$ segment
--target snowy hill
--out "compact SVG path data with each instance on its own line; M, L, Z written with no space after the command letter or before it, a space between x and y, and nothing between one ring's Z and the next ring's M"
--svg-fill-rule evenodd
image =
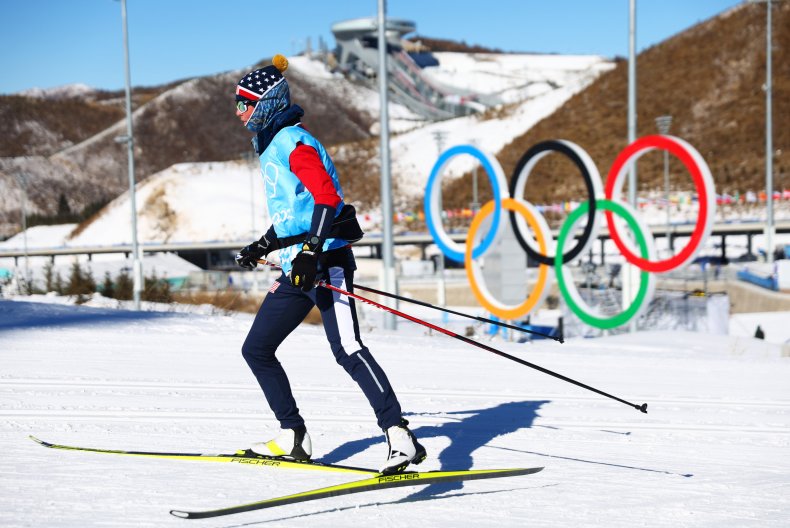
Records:
M512 103L507 112L490 117L475 115L434 123L392 139L392 163L393 177L399 180L401 190L412 197L422 195L431 169L438 156L438 148L434 136L435 132L445 132L444 148L459 144L475 144L480 148L495 154L517 137L522 135L542 119L550 115L569 99L594 81L600 74L613 68L613 63L596 56L577 56L437 53L440 63L439 67L426 68L426 75L444 83L498 96ZM469 157L460 157L450 164L447 173L450 177L460 175L471 170L475 161Z
M411 198L422 194L431 168L438 154L431 134L439 129L447 134L447 145L475 142L482 148L496 152L560 105L613 65L599 57L568 57L494 54L470 57L465 54L439 53L440 65L426 70L446 83L467 83L470 88L482 89L486 87L493 93L505 93L518 102L513 110L505 115L489 119L478 116L463 117L431 124L421 123L401 105L393 105L394 131L412 129L393 137L391 144L392 173L404 195L398 199ZM173 207L175 224L180 225L170 241L243 240L249 232L248 210L253 207L260 213L255 228L265 230L269 223L263 216L261 178L256 178L255 205L250 203L248 178L250 166L240 166L238 162L180 165L164 171L152 179L158 180L138 190L137 201L141 216L155 217L144 205L155 188L179 186L180 190L168 194L168 200L178 200ZM115 222L127 222L128 199L120 198L110 206L122 213L99 218L73 242L83 245L108 240L99 232L118 237L124 228ZM301 57L294 65L315 84L328 78L321 64ZM357 101L361 109L373 115L378 111L378 96L361 87L350 84L357 93ZM143 240L166 241L166 235L155 221L140 226ZM471 161L462 158L452 164L450 174L459 174L471 168ZM377 210L359 212L379 217ZM199 228L189 229L196 221L200 221ZM224 198L231 199L228 203L221 203Z
M175 165L149 178L138 186L136 197L138 209L138 239L144 243L173 243L203 241L233 241L259 237L266 228L264 213L263 185L256 166L248 162L233 161L229 162L187 163ZM93 221L82 226L80 232L70 237L65 243L70 246L111 245L131 242L130 207L127 192L105 207Z
M180 162L219 162L237 159L249 148L249 134L237 123L230 110L225 111L215 103L226 98L243 69L212 76L188 80L140 100L134 113L137 151L136 166L139 182ZM22 171L28 174L29 212L47 214L64 195L75 212L91 204L117 196L125 192L126 156L113 138L126 133L123 119L78 142L61 141L57 150L50 155L33 157L24 156L0 158L0 188L6 189L0 202L0 231L9 229L18 219L19 190L9 174ZM533 106L543 107L534 115L543 117L613 64L601 58L521 55L479 54L464 59L460 53L439 53L446 66L432 67L429 74L442 83L458 83L464 88L479 87L482 93L498 94L508 101L532 101ZM305 125L327 145L343 144L347 154L357 149L353 141L369 139L378 133L379 101L377 89L352 83L341 75L329 73L322 61L292 56L288 76L294 101L306 108ZM393 153L395 175L403 174L415 179L414 171L425 171L424 133L400 139ZM399 104L390 103L392 133L402 133L423 127L427 122ZM503 124L505 130L486 142L496 151L514 136L524 133L535 122L520 111L509 121L520 121L516 126ZM468 118L447 123L447 129L462 127L472 134L478 123ZM481 121L480 136L492 136L491 128L497 128L495 120ZM26 123L21 128L47 129L47 124ZM82 88L70 86L60 91L72 95ZM78 113L63 117L68 120L80 118ZM553 94L544 104L539 99ZM41 94L31 92L27 97L36 97Z
M590 83L602 72L612 68L613 64L598 56L542 56L538 55L437 53L441 65L425 70L438 81L496 95L513 102L511 110L501 115L464 117L428 124L400 105L390 104L394 136L391 143L392 172L401 193L395 201L405 201L421 195L438 150L431 134L439 130L447 134L446 145L474 142L486 150L497 152ZM269 225L263 210L262 187L259 176L250 181L251 164L236 160L177 164L156 173L138 185L137 198L139 239L144 242L186 242L245 240L254 232L260 233ZM294 57L289 72L298 78L297 89L312 93L329 93L352 104L369 125L368 133L377 132L378 96L374 90L350 83L342 77L328 73L321 62L303 57ZM131 242L128 192L124 192L94 218L80 228L80 233L66 241L68 245L107 245ZM115 128L60 153L60 157L72 155L84 156L99 143L123 132L119 123ZM189 81L159 96L163 105L168 98L181 100L199 97L197 82ZM356 152L353 143L335 148L336 161L341 164ZM471 167L471 161L461 158L451 164L449 174L459 174ZM304 104L309 115L317 101L308 99ZM360 211L378 219L378 208ZM144 118L145 108L136 111ZM246 142L238 146L239 150L247 147Z

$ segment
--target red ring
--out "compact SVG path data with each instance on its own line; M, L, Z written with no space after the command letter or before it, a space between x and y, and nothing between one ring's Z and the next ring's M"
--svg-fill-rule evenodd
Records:
M609 211L605 212L609 232L612 239L627 261L643 270L651 272L664 272L681 266L695 250L702 241L708 216L707 190L701 170L686 148L665 136L657 135L643 137L628 145L616 158L607 176L605 191L606 198L611 200L618 175L625 164L635 155L648 148L656 148L670 152L682 162L691 175L699 195L700 212L689 242L679 253L665 260L652 261L634 255L623 242L616 230L613 214Z

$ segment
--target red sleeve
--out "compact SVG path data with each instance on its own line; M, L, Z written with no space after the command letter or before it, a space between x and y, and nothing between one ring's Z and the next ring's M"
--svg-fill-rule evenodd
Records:
M305 186L312 195L316 204L326 205L335 208L339 205L341 199L316 150L313 147L299 143L290 155L289 160L291 170Z

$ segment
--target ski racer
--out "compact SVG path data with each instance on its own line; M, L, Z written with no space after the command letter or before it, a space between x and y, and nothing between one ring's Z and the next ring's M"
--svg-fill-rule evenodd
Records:
M360 337L354 300L314 284L318 279L353 293L353 277L356 266L350 243L363 237L353 207L345 203L337 171L324 146L300 124L304 111L297 104L291 104L289 86L282 73L288 66L287 58L277 54L269 66L254 70L243 76L236 86L236 116L254 136L251 141L260 162L271 226L261 238L240 250L234 259L243 269L254 270L259 260L278 249L282 274L272 285L262 303L242 348L243 356L256 378L281 428L280 433L270 441L252 444L251 449L257 453L306 460L312 456L311 439L295 401L287 376L276 355L279 345L305 318L314 305L320 310L326 336L335 359L356 382L369 401L389 446L388 457L380 469L383 474L400 473L410 464L419 464L426 456L426 451L409 429L394 391L386 375Z

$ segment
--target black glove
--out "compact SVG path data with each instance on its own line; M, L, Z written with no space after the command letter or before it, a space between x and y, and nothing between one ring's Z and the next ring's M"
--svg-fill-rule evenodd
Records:
M236 263L241 267L248 270L254 270L257 265L257 261L276 249L267 237L268 232L257 241L243 248L236 254L235 259Z
M320 253L323 243L316 235L308 238L303 244L301 250L292 261L292 268L289 274L289 278L293 286L301 288L303 292L308 292L313 288L317 274L318 260L318 254Z

